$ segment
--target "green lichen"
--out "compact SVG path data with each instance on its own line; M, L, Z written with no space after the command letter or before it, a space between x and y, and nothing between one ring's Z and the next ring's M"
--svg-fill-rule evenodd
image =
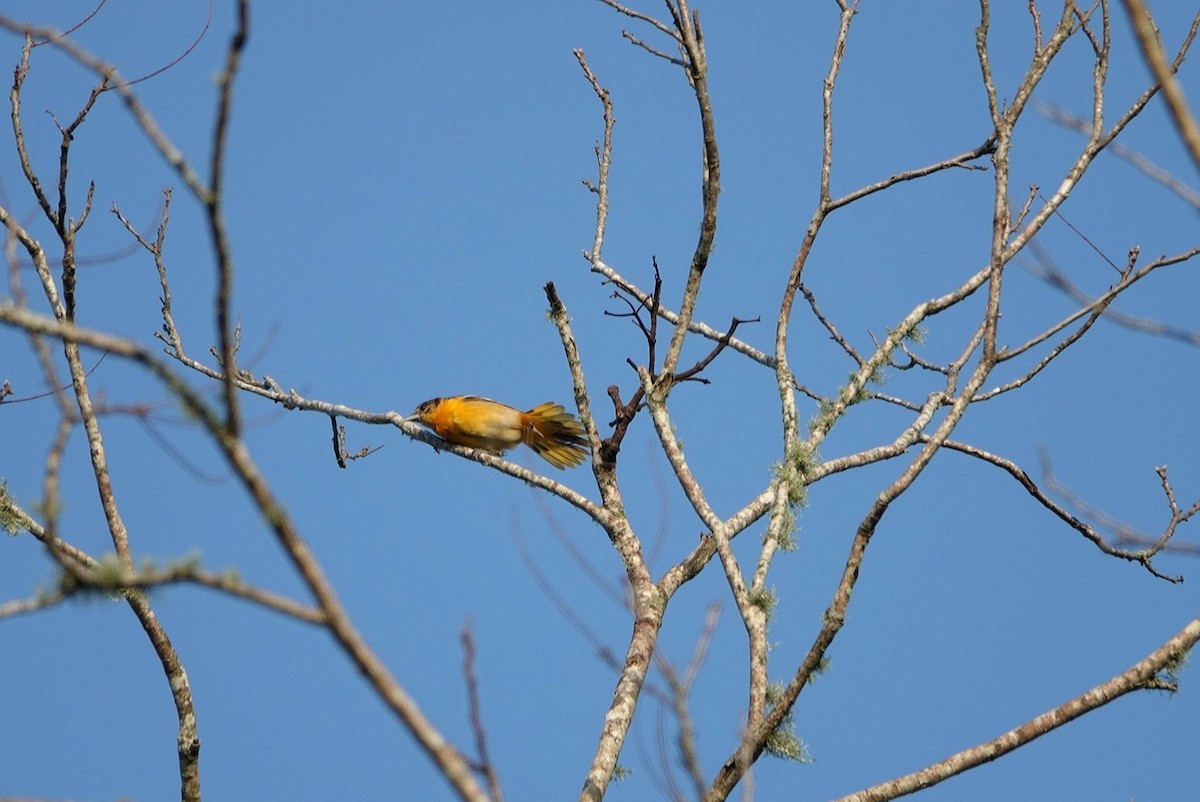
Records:
M811 763L812 759L804 742L794 732L795 723L793 714L790 709L764 743L764 752L773 757L803 763ZM784 688L783 683L772 683L768 685L766 696L768 715L783 696Z
M769 622L779 601L775 589L762 586L758 586L749 588L747 593L747 597L750 604L761 609Z
M26 526L24 519L19 515L9 493L7 484L4 480L0 480L0 526L9 534L14 536L25 530Z

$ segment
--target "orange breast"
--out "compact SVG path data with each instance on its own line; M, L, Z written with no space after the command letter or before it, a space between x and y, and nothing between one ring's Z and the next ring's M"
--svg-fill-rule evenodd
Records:
M520 443L522 438L522 416L519 410L499 402L476 396L460 396L442 399L429 416L427 425L441 437L456 444L498 452L514 447Z

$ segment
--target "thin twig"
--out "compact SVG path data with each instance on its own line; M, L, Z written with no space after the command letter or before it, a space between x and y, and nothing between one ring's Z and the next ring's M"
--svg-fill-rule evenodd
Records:
M477 674L475 670L476 648L469 621L461 630L460 635L463 651L463 673L468 695L469 718L475 741L477 760L474 767L484 778L487 783L492 802L504 802L498 775L489 754L486 730L483 723L482 708L479 691Z

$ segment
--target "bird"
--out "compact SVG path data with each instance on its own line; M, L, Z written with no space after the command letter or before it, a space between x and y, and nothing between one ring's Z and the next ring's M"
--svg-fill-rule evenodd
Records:
M560 405L553 402L545 402L525 412L501 402L478 396L461 395L435 398L422 402L404 422L417 422L451 443L481 449L498 456L522 442L559 470L582 464L589 452L589 445L582 423Z

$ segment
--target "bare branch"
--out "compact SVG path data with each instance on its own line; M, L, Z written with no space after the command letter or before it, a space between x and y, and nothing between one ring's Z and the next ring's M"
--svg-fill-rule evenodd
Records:
M1103 314L1103 319L1124 328L1170 339L1194 346L1200 346L1200 330L1188 330L1156 320L1129 315L1108 307ZM1039 255L1038 266L1030 269L1033 274L1086 308L1090 308L1096 301L1073 283L1062 270L1045 255ZM1189 258L1200 254L1200 248L1189 251Z
M815 294L802 283L797 287L809 304L814 315L825 329L829 332L830 336L857 364L861 368L866 362L837 330L833 323L823 315L817 303Z
M685 0L675 0L676 5L667 4L672 12L681 49L687 58L685 74L696 97L700 119L704 153L702 183L702 209L699 238L693 254L679 308L678 317L662 364L662 374L669 376L675 372L698 298L702 278L710 257L717 230L717 210L720 191L720 162L711 97L708 90L708 69L706 52L698 14L690 13Z
M968 164L972 161L994 152L996 148L994 135L977 148L948 158L933 164L899 173L867 186L860 188L837 199L827 199L826 212L830 212L867 196L887 189L897 184L922 178L952 168L979 171L987 171L985 166Z
M1176 526L1195 513L1189 512L1186 517L1173 517L1160 541L1149 548L1132 551L1112 546L1100 532L1064 507L1052 500L1022 468L1014 462L969 444L949 440L944 443L945 448L968 455L999 468L1007 473L1025 488L1034 499L1066 524L1080 533L1104 553L1139 564L1156 577L1175 583L1182 581L1181 577L1162 574L1150 562L1155 555L1166 547L1167 541L1174 533ZM1105 526L1122 538L1121 531L1128 528L1100 515L1077 499L1052 477L1048 460L1043 453L1042 466L1045 482L1050 491L1067 498L1072 505L1090 515L1095 520L1102 520Z
M215 316L218 333L221 361L225 374L223 385L226 429L235 437L240 430L240 405L238 389L235 379L237 348L230 308L233 290L233 265L228 233L223 211L224 164L228 138L228 126L232 108L232 90L249 33L249 0L238 0L236 8L236 27L228 45L225 67L217 77L218 99L213 132L208 191L204 197L211 240L216 254L217 284L215 302Z
M1164 186L1189 205L1200 211L1200 193L1167 170L1158 166L1140 152L1114 140L1107 149L1114 155L1128 162L1148 177ZM1090 133L1090 124L1059 107L1045 102L1035 101L1034 108L1048 119L1073 130L1086 134Z
M648 309L651 295L642 290L611 267L602 261L592 262L592 270L631 296ZM774 368L776 363L772 356L736 338L731 338L729 342L730 348L767 367ZM693 320L688 323L688 331L695 333L714 341L720 340L726 333L701 322ZM658 315L671 324L677 324L680 319L677 313L660 305Z
M460 632L460 638L463 650L463 673L468 693L469 716L476 747L477 760L474 768L482 775L487 783L492 802L503 802L503 796L499 782L499 778L489 754L486 731L483 723L482 710L475 667L476 651L474 640L469 621Z
M596 225L590 259L593 264L600 263L606 229L609 207L609 175L612 159L613 131L615 124L611 94L608 89L602 87L587 62L583 50L576 48L573 52L585 75L602 105L604 125L602 141L595 146L598 175L595 186L585 180L585 185L597 195L596 208Z
M468 762L432 725L357 630L324 573L283 506L276 499L242 441L234 437L201 397L147 350L133 342L38 315L5 302L0 302L0 321L29 331L53 336L73 346L83 344L104 349L145 367L206 427L230 467L246 489L285 552L326 617L327 629L380 697L399 718L463 799L484 801L487 795L474 779ZM198 739L181 739L181 762L187 754L198 755ZM402 428L415 428L415 424L405 424L397 413L382 416ZM454 447L483 462L503 463L497 457L478 457L473 450ZM157 648L169 648L169 641L152 639Z
M683 59L669 55L657 49L635 36L630 31L622 31L622 36L627 39L630 43L646 51L652 55L662 59L676 66L682 67L686 67L686 63Z
M648 24L675 40L679 41L679 35L674 28L650 16L629 8L612 0L600 0L603 4L608 6L621 14Z
M670 706L679 730L677 744L679 758L684 767L696 798L702 796L706 785L697 750L694 723L690 711L689 698L693 685L706 658L711 641L718 625L721 608L719 604L714 602L707 607L704 626L695 644L692 657L681 678L673 664L656 654L656 662L666 684Z
M1192 114L1181 86L1175 75L1182 57L1177 57L1173 63L1168 63L1160 38L1157 25L1142 0L1122 0L1131 20L1133 29L1144 57L1162 90L1172 119L1196 167L1200 171L1200 124ZM1187 46L1194 37L1200 24L1200 12L1194 18L1183 48Z
M841 798L837 802L884 802L929 787L971 769L992 761L1058 728L1131 692L1146 690L1165 690L1173 693L1177 686L1173 672L1200 638L1200 618L1191 621L1178 633L1145 658L1124 672L1051 710L1034 718L994 739L958 753L919 771Z
M826 653L844 624L852 592L858 580L865 552L879 524L895 499L904 494L924 471L966 413L972 398L987 378L994 364L985 355L978 363L959 395L953 401L934 434L898 477L880 493L857 528L840 581L823 616L823 626L786 687L759 726L748 730L738 747L722 766L704 798L706 802L716 802L724 798L762 752L768 740L785 721L802 691L824 662Z

